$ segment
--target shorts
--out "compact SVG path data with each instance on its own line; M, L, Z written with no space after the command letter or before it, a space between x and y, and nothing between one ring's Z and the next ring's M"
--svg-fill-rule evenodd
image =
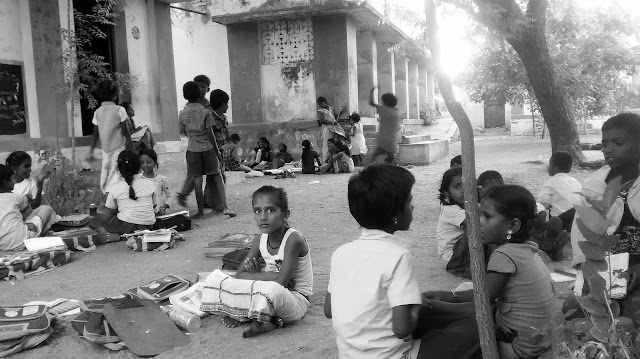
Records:
M186 151L187 172L187 176L200 176L217 174L220 172L218 158L216 153L214 149L212 149L202 152L196 152Z

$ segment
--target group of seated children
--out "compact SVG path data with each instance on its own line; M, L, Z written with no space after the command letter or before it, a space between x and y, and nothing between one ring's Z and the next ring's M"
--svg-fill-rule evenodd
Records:
M332 319L341 358L381 357L398 358L471 358L478 354L480 346L472 291L456 292L427 292L421 294L409 242L394 232L408 230L413 219L412 190L415 180L411 173L401 167L389 165L372 165L351 178L348 185L348 199L350 212L362 228L361 237L338 248L332 256L329 282L324 305L325 316ZM497 306L495 313L496 335L502 359L535 357L547 349L550 343L548 336L539 332L551 319L553 314L550 310L554 297L550 276L546 267L537 253L537 247L529 243L532 228L536 228L540 219L537 215L535 198L525 188L513 185L498 185L484 192L481 203L481 224L484 243L495 248L488 261L487 286L490 298ZM449 203L458 203L461 198L453 198L448 192Z

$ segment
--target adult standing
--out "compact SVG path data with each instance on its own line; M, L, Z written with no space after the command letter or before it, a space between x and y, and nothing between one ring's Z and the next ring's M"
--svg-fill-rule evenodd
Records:
M338 114L335 113L333 108L329 106L326 98L321 96L317 98L317 118L318 122L322 127L322 159L323 163L328 159L329 151L327 143L328 139L333 137L332 133L337 133L346 138L345 130L338 126L338 121L336 120L344 110L342 107Z

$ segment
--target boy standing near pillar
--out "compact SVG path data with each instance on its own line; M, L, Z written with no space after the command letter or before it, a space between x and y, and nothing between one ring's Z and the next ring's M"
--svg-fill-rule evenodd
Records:
M395 156L398 151L398 146L397 135L401 128L401 119L397 109L397 99L395 95L391 93L386 93L381 96L382 105L377 104L375 96L376 87L373 87L370 93L370 105L376 108L379 115L378 122L380 123L379 128L376 148L371 157L371 163L375 163L378 156L382 155L386 156L384 160L385 163L394 163Z

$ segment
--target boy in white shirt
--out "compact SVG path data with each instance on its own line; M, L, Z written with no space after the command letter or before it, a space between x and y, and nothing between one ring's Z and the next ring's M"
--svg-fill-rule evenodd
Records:
M539 201L547 210L550 217L558 217L562 220L564 229L570 232L575 212L574 205L580 202L580 194L582 187L580 183L568 174L572 167L572 158L569 153L560 151L552 154L549 161L548 172L551 177L544 183L539 196Z
M348 186L349 211L363 228L359 238L338 248L332 256L329 284L324 306L325 317L332 319L337 336L337 344L341 358L400 358L404 359L427 358L463 358L478 348L477 331L473 317L465 317L466 321L448 322L432 312L431 307L423 305L408 241L394 235L397 230L408 230L411 223L413 210L411 190L415 182L414 176L408 170L392 165L371 165L350 179ZM431 322L431 315L437 318Z

